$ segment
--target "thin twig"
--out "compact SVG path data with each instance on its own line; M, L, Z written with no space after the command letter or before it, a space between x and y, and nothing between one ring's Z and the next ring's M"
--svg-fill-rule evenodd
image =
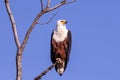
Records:
M66 2L66 0L63 0L62 2L50 8L48 9L50 10L46 10L49 12L58 8L62 6L68 4L73 3L77 0L73 0L69 2Z
M18 40L18 35L15 22L14 18L12 14L12 12L10 8L10 5L8 0L4 0L5 2L5 4L7 11L8 14L12 25L12 29L14 36L14 38L17 48L19 48L21 44L20 43L19 38Z
M40 0L41 7L41 11L44 9L43 2L44 1Z
M50 4L51 1L49 0L47 2L47 4L46 8L49 8Z
M52 19L56 16L58 12L57 12L46 22L36 23L42 25L47 24L52 21Z
M70 4L76 2L76 0L72 0L72 1L66 3L66 4Z
M37 76L34 80L40 80L42 76L43 76L49 71L53 68L55 67L56 63L55 63L50 66L45 70Z

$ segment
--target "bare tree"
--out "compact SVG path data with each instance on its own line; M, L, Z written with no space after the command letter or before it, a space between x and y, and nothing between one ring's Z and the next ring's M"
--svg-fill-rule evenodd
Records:
M15 43L17 48L16 59L16 80L22 80L22 57L24 49L28 41L30 34L32 31L36 24L38 24L38 20L40 19L42 15L52 11L62 6L68 4L73 3L76 1L74 0L70 1L70 2L66 0L63 0L59 3L51 7L50 8L51 0L47 0L47 3L45 9L44 7L43 0L40 0L41 10L35 18L31 25L27 31L23 40L21 44L18 36L18 33L16 28L16 24L14 18L14 17L10 8L9 0L4 0L7 12L10 19L12 25L12 29L14 37ZM56 63L54 64L49 67L39 75L34 79L37 80L38 80L43 76L56 65ZM47 22L41 24L46 24L50 22L53 18L55 15L55 13L52 18Z

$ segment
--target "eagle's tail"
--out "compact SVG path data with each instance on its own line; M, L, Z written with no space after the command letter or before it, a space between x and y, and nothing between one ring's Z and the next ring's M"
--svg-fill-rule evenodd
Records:
M57 58L56 70L61 77L63 73L65 68L65 61L61 60L61 58Z

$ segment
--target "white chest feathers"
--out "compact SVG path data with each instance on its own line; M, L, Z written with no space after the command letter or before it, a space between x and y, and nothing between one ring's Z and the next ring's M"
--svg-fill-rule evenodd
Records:
M67 36L68 31L65 26L60 26L62 27L56 27L58 28L54 31L53 35L53 39L57 42L61 42L64 41Z

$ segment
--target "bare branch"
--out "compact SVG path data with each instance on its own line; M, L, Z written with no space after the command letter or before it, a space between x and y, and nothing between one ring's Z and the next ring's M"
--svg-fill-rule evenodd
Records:
M40 0L41 6L41 10L43 10L44 9L43 2L44 1Z
M70 4L75 2L77 0L73 0L71 1L66 3L66 4Z
M51 20L52 22L52 19L56 16L58 12L57 12L46 22L36 23L41 25L48 24Z
M14 38L17 48L19 48L21 44L20 43L19 38L18 40L18 35L15 22L14 18L12 14L12 12L10 8L9 1L8 0L4 0L5 2L5 4L7 11L8 14L12 25L12 29L14 36Z
M74 3L76 0L73 0L69 2L66 2L66 0L63 0L62 2L50 8L48 9L50 10L46 10L49 12L58 8L66 4Z
M57 62L55 63L50 66L45 70L37 76L34 80L40 80L42 76L43 76L49 71L53 68L54 68Z
M30 35L30 34L37 23L39 19L45 12L43 11L41 11L36 17L31 25L28 30L23 41L21 46L22 50L24 49Z
M16 26L14 18L12 14L12 12L10 8L9 1L8 0L4 0L5 2L5 4L7 11L8 14L12 25L12 30L14 35L14 39L17 47L16 62L16 70L17 68L16 73L16 80L23 80L21 79L22 77L22 63L21 65L22 61L22 52L20 48L21 45L19 40L18 37Z
M49 8L50 4L50 2L52 1L48 0L46 8Z
M19 49L17 49L16 60L16 80L22 80L22 51L19 47Z

